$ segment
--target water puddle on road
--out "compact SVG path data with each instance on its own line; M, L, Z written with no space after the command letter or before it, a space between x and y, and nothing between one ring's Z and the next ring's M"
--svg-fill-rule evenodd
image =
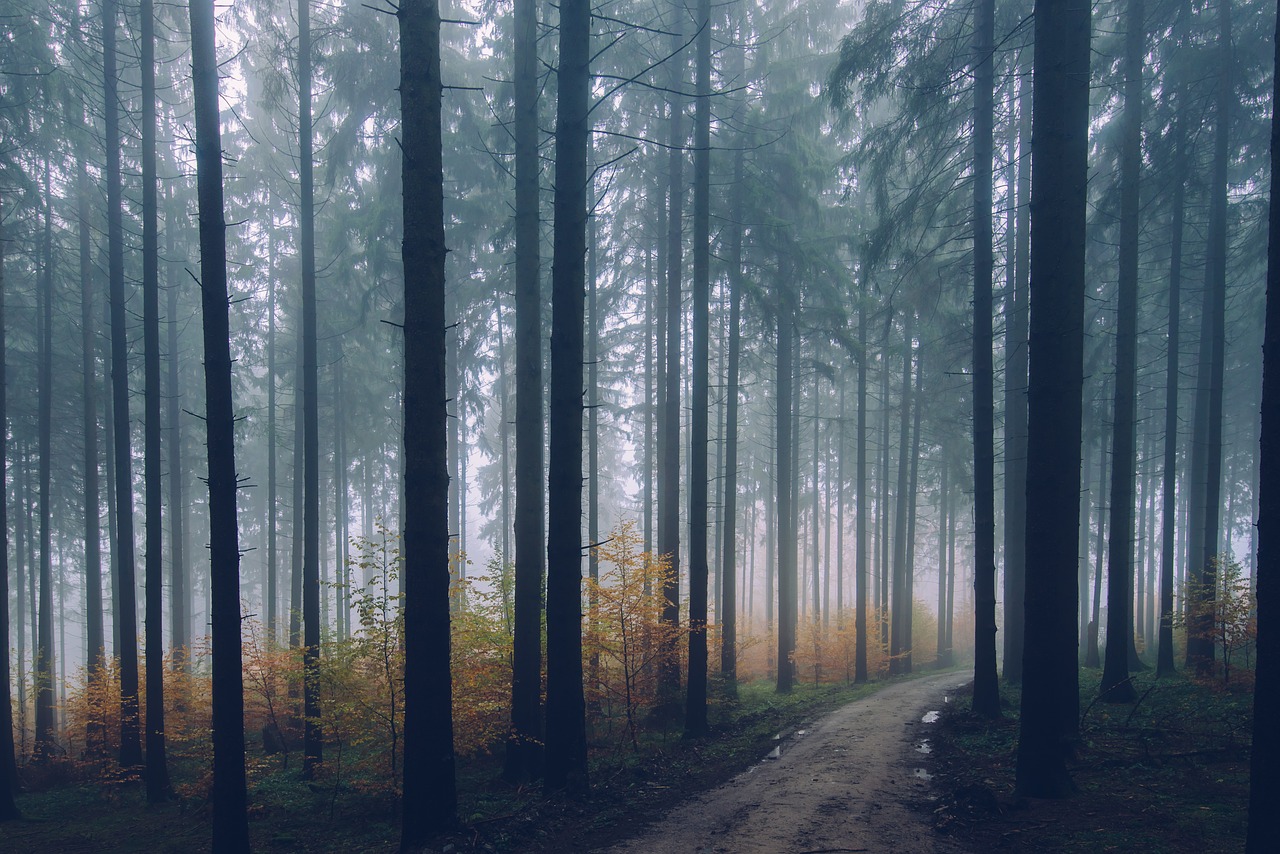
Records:
M923 715L921 721L924 723L934 723L939 720L940 714L938 710L932 710Z
M933 775L924 768L915 768L912 775L917 779L924 781L930 781L933 779Z
M925 739L915 747L916 752L923 754L930 754L933 748L930 744L928 739Z

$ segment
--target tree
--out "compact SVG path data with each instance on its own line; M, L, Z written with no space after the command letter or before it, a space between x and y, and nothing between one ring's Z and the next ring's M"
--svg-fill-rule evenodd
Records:
M311 776L323 759L323 740L320 725L319 668L320 620L319 466L316 274L315 270L312 115L312 74L309 0L298 0L299 178L300 203L299 224L300 228L299 247L301 265L302 369L301 385L303 428L303 583L304 775Z
M1134 489L1136 457L1136 404L1139 237L1139 187L1141 163L1142 93L1142 65L1145 57L1144 0L1127 0L1124 58L1125 91L1120 148L1121 187L1119 295L1118 299L1112 477L1108 554L1108 627L1101 695L1108 702L1132 702L1137 696L1129 677L1128 654L1133 631Z
M4 273L3 205L0 203L0 601L6 604L0 608L0 636L7 650L10 638L8 549L9 545L8 510L8 466L7 373L2 369L6 363L6 325L5 320L6 284ZM21 818L21 813L16 803L18 786L13 725L13 704L11 698L10 657L0 655L0 822Z
M776 330L776 442L775 485L778 540L777 556L778 618L776 689L778 693L790 693L795 682L795 667L792 658L795 652L797 623L797 566L791 546L795 537L793 508L794 488L792 452L793 320L794 309L787 288L789 283L788 256L781 258L775 298Z
M1280 16L1276 26L1270 148L1271 181L1265 321L1263 352L1263 378L1259 456L1259 499L1256 610L1257 629L1248 829L1246 840L1246 854L1263 854L1274 842L1274 809L1280 797L1280 778L1273 759L1280 747L1280 735L1270 723L1280 708L1280 680L1276 679L1280 656L1277 629L1277 560L1280 556L1280 116L1274 109L1280 102Z
M118 638L116 649L120 664L120 765L127 768L142 765L142 757L139 728L136 611L136 597L130 433L123 232L118 80L116 48L117 0L103 0L104 105L106 157L110 323L110 360L112 403L115 510L115 546L117 589L113 601Z
M160 378L158 206L156 164L156 103L154 15L153 0L142 0L141 57L143 112L142 129L144 377L144 428L145 574L146 782L148 802L155 803L165 800L170 793L165 747L163 607L163 588Z
M404 305L404 538L403 561L405 686L404 771L401 851L421 849L430 834L455 823L457 802L453 745L450 634L447 426L445 375L445 255L443 170L441 136L440 22L437 0L406 0L397 7L400 35L400 82L402 125Z
M1062 0L1038 0L1035 4L1031 214L1030 349L1028 403L1028 428L1026 630L1016 783L1019 792L1032 797L1061 797L1073 789L1064 764L1074 735L1079 704L1075 622L1083 367L1084 266L1089 104L1090 7Z
M56 688L54 651L51 494L52 348L52 305L54 298L54 264L52 248L52 197L50 161L46 153L44 160L44 209L43 260L37 304L38 323L37 340L38 375L39 525L40 552L36 658L33 669L35 678L35 733L34 758L41 761L49 758L56 741L54 710Z
M690 559L689 650L685 729L686 737L700 737L708 732L707 711L708 489L708 463L710 248L710 105L711 43L710 0L696 0L696 105L694 136L694 203L692 313L692 346L691 453L689 463L689 545Z
M582 792L588 787L582 663L582 532L582 435L585 272L587 209L587 155L590 127L591 0L561 0L556 131L552 291L552 318L549 445L547 579L547 709L545 781L548 788Z
M542 371L539 207L537 29L536 0L515 0L514 86L515 192L516 220L515 228L516 372L516 468L514 638L512 675L511 732L507 745L504 776L511 781L538 775L542 740L540 722L542 641L541 634L542 591L545 566L545 541L543 487L543 388Z
M214 3L210 0L190 0L200 239L200 280L204 349L210 532L211 629L212 633L213 848L214 852L249 852L243 720L244 707L241 662L240 558L236 508L236 475L226 256L226 230L223 193L218 71L215 41Z
M973 708L976 714L994 718L1001 714L995 650L995 511L994 464L994 387L992 313L993 240L992 235L992 178L994 103L994 0L979 0L976 7L974 46L974 184L973 209L974 253L973 348L975 583L975 648Z

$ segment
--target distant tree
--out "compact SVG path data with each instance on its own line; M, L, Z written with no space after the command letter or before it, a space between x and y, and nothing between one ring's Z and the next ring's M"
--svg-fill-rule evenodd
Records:
M47 760L55 748L56 728L54 707L56 694L53 612L52 533L51 505L52 381L52 307L54 299L54 259L52 247L52 196L50 160L47 153L44 157L44 218L41 273L37 299L38 471L39 493L39 529L40 551L36 654L33 670L35 677L35 742L33 751L35 760Z
M440 18L437 0L403 0L396 9L400 32L401 143L403 176L404 348L404 536L403 559L405 696L403 807L400 850L420 850L431 833L451 826L456 820L457 802L453 742L450 635L447 421L445 374L445 255L443 171L441 133Z
M5 604L0 609L0 636L7 650L10 638L8 553L9 547L8 506L8 468L7 373L2 369L6 362L6 323L5 318L6 284L4 269L3 204L0 202L0 601ZM7 654L0 657L0 822L22 817L16 802L18 786L13 724L13 705L11 695L10 658Z
M211 629L212 633L213 848L214 852L249 852L249 844L245 772L243 683L241 665L240 555L236 508L235 420L233 408L222 162L214 6L212 0L189 0L190 11L200 235L200 285L203 322L210 530Z
M1031 215L1030 352L1028 406L1028 441L1026 630L1016 784L1020 793L1035 797L1062 797L1074 788L1064 765L1075 733L1079 707L1075 620L1083 369L1084 271L1089 112L1090 6L1064 0L1038 0L1035 4Z
M776 691L789 694L795 683L795 667L792 659L796 646L798 591L795 551L789 546L795 538L793 504L795 499L792 455L793 435L792 413L794 310L787 288L789 283L788 259L785 255L780 261L782 268L779 272L775 300L776 328L776 447L775 480L778 541L777 556L778 616Z

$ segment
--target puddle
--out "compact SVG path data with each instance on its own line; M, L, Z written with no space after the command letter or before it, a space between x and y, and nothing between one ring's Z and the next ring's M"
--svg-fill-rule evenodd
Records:
M782 752L781 746L777 746L772 749L765 757L766 760L779 760Z
M807 734L807 730L802 729L796 731L795 735L798 737L802 737Z
M913 776L917 779L924 781L929 781L933 779L933 775L924 768L915 768L913 771Z
M944 703L949 703L950 701L950 697L944 695Z
M926 739L919 744L915 748L916 752L923 754L929 754L933 751L928 739Z
M939 720L940 714L938 710L932 710L923 715L921 721L924 723L934 723Z

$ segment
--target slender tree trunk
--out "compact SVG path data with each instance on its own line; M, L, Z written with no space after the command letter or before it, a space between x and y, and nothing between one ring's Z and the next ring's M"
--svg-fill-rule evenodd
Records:
M116 48L117 0L103 0L104 103L106 150L111 346L111 366L113 410L118 582L115 612L119 633L117 652L120 662L120 765L130 769L143 764L139 730L135 568L130 436L124 262L118 84Z
M739 395L741 359L742 228L734 226L730 230L728 256L728 280L730 307L728 336L729 343L726 390L724 496L724 523L722 527L723 583L721 626L721 672L733 691L737 670L737 616L740 604L736 584L737 530L738 454ZM741 209L744 173L744 158L740 150L734 156L734 210ZM753 526L746 531L753 542L755 537Z
M910 479L908 488L909 500L907 519L905 597L906 613L904 671L910 673L913 665L912 650L914 643L913 625L914 613L914 596L916 528L917 519L920 446L923 394L923 353L916 360L916 367L912 430Z
M1086 648L1085 667L1099 668L1101 664L1099 644L1100 622L1100 611L1102 595L1102 581L1106 519L1106 503L1104 496L1107 481L1107 462L1108 456L1105 437L1099 436L1099 470L1097 484L1097 521L1096 540L1094 552L1095 559L1093 579L1092 608ZM1083 522L1087 526L1089 517L1087 513L1083 516Z
M441 120L440 19L436 0L402 0L397 9L401 49L400 86L402 123L404 311L404 539L403 556L405 684L404 769L401 851L416 851L424 846L431 834L456 823L457 802L453 745L450 626L446 381L445 246Z
M13 706L11 696L10 660L7 654L0 657L0 822L22 818L16 799L19 784L17 774L14 734ZM0 374L0 604L0 636L7 644L10 636L8 551L9 547L9 531L7 519L8 487L8 463L7 378ZM7 285L4 275L3 205L0 203L0 366L7 362L5 307ZM18 578L18 614L22 611L21 590L21 576ZM21 621L19 621L19 663L21 676Z
M1175 562L1177 551L1175 529L1178 513L1177 486L1177 451L1179 396L1182 256L1185 214L1186 168L1186 139L1181 120L1175 112L1173 122L1174 170L1169 281L1169 298L1167 335L1163 466L1162 479L1160 609L1156 676L1162 677L1174 674L1173 625L1173 601Z
M889 561L890 527L891 517L888 511L889 497L890 445L889 434L889 382L890 378L887 343L887 339L881 347L881 462L877 477L879 484L879 499L877 503L879 559L878 576L877 618L880 626L880 644L883 653L888 654L890 647L890 599L889 590L891 569Z
M51 469L52 355L52 306L54 295L54 280L52 242L52 196L50 163L47 154L44 160L44 220L41 273L37 297L38 423L39 538L40 542L39 585L35 667L35 728L34 761L46 761L56 749L55 692L55 658L53 638L53 615L51 535Z
M710 109L711 39L710 0L696 0L696 108L694 126L694 194L692 316L692 342L691 451L688 470L690 593L689 616L689 652L685 728L686 737L699 737L708 733L707 710L708 533L709 522L708 503L709 480L708 467L710 259Z
M777 354L775 388L777 397L776 460L777 549L778 611L777 686L778 693L790 693L795 681L793 656L796 644L797 614L797 571L793 549L795 535L793 505L794 498L792 416L791 412L793 387L792 359L793 337L791 296L783 291L790 284L789 265L784 257L777 285L776 310L777 333L776 344Z
M210 524L211 621L212 629L213 850L219 852L248 852L241 658L241 622L234 435L225 233L214 13L212 0L190 0L201 255L201 298L203 319Z
M584 792L588 786L582 664L581 596L582 434L585 271L588 178L586 165L590 131L591 0L562 0L560 7L559 78L556 131L552 302L553 320L551 358L550 431L548 497L549 512L547 615L547 711L545 779L548 789Z
M1000 717L1000 700L996 661L996 608L994 448L994 400L992 279L993 275L992 184L994 103L994 0L979 0L975 13L974 197L973 204L974 253L974 317L973 350L975 577L975 653L973 711L987 718Z
M141 58L143 115L142 124L144 389L144 483L145 529L144 563L145 581L146 753L146 785L148 802L157 804L170 796L165 744L163 609L162 465L160 397L159 272L158 208L156 164L156 119L154 10L152 0L141 0L142 33Z
M947 538L946 533L948 525L947 512L948 507L949 471L945 455L941 461L941 466L938 511L939 525L939 534L938 541L939 547L938 606L937 636L936 645L938 667L945 667L950 665L949 651L946 646L946 631L948 618L947 609Z
M278 642L277 632L279 628L278 551L277 405L276 398L277 377L276 318L276 231L273 223L268 230L267 284L268 290L267 378L268 390L267 451L268 457L268 481L266 523L267 527L267 578L266 639L269 648L275 649ZM176 358L170 363L176 367ZM171 323L171 348L173 336ZM175 428L174 433L176 443L177 432Z
M897 485L895 498L894 549L892 569L890 659L889 666L890 674L908 673L907 656L910 640L907 634L909 601L907 601L907 524L909 480L909 439L913 343L913 312L909 310L904 314L903 337L903 369L900 401Z
M1058 0L1036 0L1031 214L1034 225L1031 253L1028 420L1026 630L1016 782L1018 792L1031 797L1064 796L1073 788L1064 763L1079 720L1078 672L1075 631L1078 511L1082 409L1085 237L1089 110L1090 6Z
M542 594L546 554L543 489L543 389L542 368L539 206L537 24L535 0L515 0L514 88L515 92L514 130L516 150L516 257L515 261L516 341L516 463L514 636L511 723L503 775L512 782L540 775L542 732L540 719L542 643L541 630Z
M1120 156L1121 180L1120 247L1112 467L1108 556L1108 625L1104 669L1100 689L1102 698L1109 702L1132 702L1137 696L1128 675L1128 655L1134 628L1132 591L1134 567L1134 524L1136 441L1136 351L1138 295L1139 186L1141 162L1142 70L1145 48L1143 0L1128 0L1126 9L1125 68L1125 95Z
M870 511L867 483L868 476L867 443L867 365L869 354L867 347L867 323L868 301L865 265L861 271L858 314L859 355L857 373L856 472L856 545L855 568L856 597L855 626L855 682L862 683L868 680L867 645L868 570L868 532L867 521Z
M303 466L304 430L303 395L296 378L302 371L302 339L300 318L295 318L297 333L295 337L295 380L293 400L293 446L291 475L292 507L289 632L289 647L295 651L302 646L303 586L303 535L304 485ZM291 683L291 694L296 700L296 687Z

